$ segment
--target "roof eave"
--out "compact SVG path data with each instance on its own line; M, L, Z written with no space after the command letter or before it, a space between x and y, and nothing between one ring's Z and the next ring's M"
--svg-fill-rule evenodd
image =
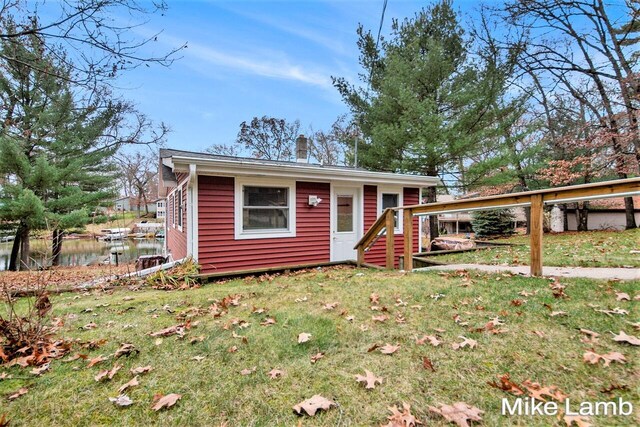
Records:
M170 161L174 172L189 172L189 165L196 165L198 174L212 174L230 176L238 175L251 176L271 176L330 181L370 182L374 183L412 185L424 187L442 185L441 180L436 177L368 171L355 169L345 169L326 167L320 168L303 164L290 165L276 165L254 161L211 159L192 158L184 156L173 156Z

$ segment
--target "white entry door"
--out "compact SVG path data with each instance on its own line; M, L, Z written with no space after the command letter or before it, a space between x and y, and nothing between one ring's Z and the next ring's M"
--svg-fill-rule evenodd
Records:
M357 253L354 247L361 235L360 214L360 193L358 188L344 187L335 187L332 196L331 222L332 244L332 248L331 261L355 260L357 257Z

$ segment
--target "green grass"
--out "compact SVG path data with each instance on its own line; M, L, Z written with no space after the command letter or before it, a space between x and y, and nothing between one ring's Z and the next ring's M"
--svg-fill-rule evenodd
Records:
M543 265L548 266L603 267L640 267L640 254L631 252L640 250L640 229L617 231L572 232L555 234L545 234L543 238ZM433 258L434 261L443 262L450 264L463 263L518 265L529 265L529 236L522 235L500 240L498 242L511 243L519 246L493 248L456 254L443 255Z
M602 282L586 280L563 280L568 298L554 299L547 279L470 273L470 277L454 274L380 272L350 269L330 269L279 277L272 281L236 280L186 291L120 290L81 295L66 293L55 298L53 314L65 320L60 336L81 341L106 338L109 343L92 352L75 347L72 352L88 353L90 357L113 354L122 342L133 343L141 352L134 357L117 359L124 366L111 382L98 383L92 378L101 370L113 367L113 359L88 369L85 361L52 361L50 371L37 378L26 369L0 367L0 371L14 375L15 379L0 381L0 415L6 411L13 425L93 426L98 425L216 425L297 426L299 419L292 411L292 406L317 393L335 400L341 406L302 421L303 425L384 425L389 406L409 403L418 419L430 425L447 425L443 419L427 410L428 405L464 401L485 411L483 425L560 425L556 418L500 416L501 398L511 396L486 384L506 372L518 383L528 379L547 385L556 385L575 401L593 401L621 397L640 406L639 348L613 342L611 333L623 330L632 335L639 335L627 321L638 322L637 302L616 302L614 291L624 291L633 296L639 294L640 282ZM200 324L189 330L185 338L165 337L159 345L147 334L178 323L177 316L195 307L205 309L228 294L241 294L240 304L218 319L206 313L192 319ZM108 401L131 376L128 369L151 364L155 370L140 377L140 385L127 393L135 403L129 408L118 408ZM620 350L629 362L606 367L585 364L581 355L592 348L600 354ZM180 393L183 398L171 409L154 412L150 408L155 393ZM383 323L372 322L369 295L373 292L380 294L380 304L388 307L390 319ZM373 390L366 390L353 379L367 369L385 380ZM508 332L496 335L468 330L482 326L498 315ZM433 328L442 328L442 346L416 345L415 337L435 333ZM639 419L631 417L598 417L595 425L634 425ZM476 349L452 350L451 345L462 335L479 341ZM374 343L402 345L393 356L367 351ZM591 329L601 334L598 344L582 344L578 328ZM630 311L628 316L608 316L588 306L593 303L605 308L622 307ZM265 307L278 324L260 327L266 315L252 314L252 307ZM29 387L29 393L9 403L5 397L22 387ZM266 374L274 367L286 371L283 377L272 381ZM615 383L627 386L608 395L599 391ZM299 345L296 340L300 332L313 334L310 342ZM421 368L424 355L432 360L436 373ZM552 317L545 304L568 313L566 317ZM231 325L234 318L245 320L251 325L243 329ZM242 377L240 370L257 366L256 373ZM325 357L312 365L310 356L321 351ZM340 302L336 310L323 310L324 303ZM78 328L93 321L99 328L86 331ZM452 320L457 313L469 325L463 327ZM521 307L510 304L513 299L527 299ZM397 314L405 315L406 324L395 323ZM517 294L523 290L538 293L526 298ZM191 338L203 335L205 340L190 345ZM232 336L232 332L247 337L247 344ZM533 329L546 333L544 339L532 334ZM206 356L200 363L190 359L195 356ZM235 344L239 351L229 354L228 349ZM408 305L395 305L398 297ZM445 294L437 300L430 295ZM306 302L294 301L306 296Z

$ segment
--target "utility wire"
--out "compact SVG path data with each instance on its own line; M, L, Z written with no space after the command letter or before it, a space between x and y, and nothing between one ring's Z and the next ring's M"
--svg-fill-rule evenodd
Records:
M376 43L375 47L377 52L381 35L381 31L383 26L388 0L384 0L382 10L378 31L376 39ZM356 138L355 145L355 158L354 160L356 169L358 165L358 138ZM373 71L373 63L371 68L369 78L368 80L369 88L371 87L371 83Z

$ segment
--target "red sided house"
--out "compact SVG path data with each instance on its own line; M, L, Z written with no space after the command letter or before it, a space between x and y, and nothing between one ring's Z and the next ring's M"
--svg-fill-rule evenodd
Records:
M166 226L166 251L175 261L191 255L200 264L203 274L250 271L277 267L288 268L317 265L356 259L355 244L385 208L419 203L420 188L439 184L439 178L367 171L362 169L309 164L304 160L288 162L223 156L168 149L160 149L160 197L167 197ZM381 265L385 264L385 239L384 235L366 254L365 262ZM395 233L396 263L403 250L402 215L397 216ZM417 252L418 229L416 217L414 243Z

